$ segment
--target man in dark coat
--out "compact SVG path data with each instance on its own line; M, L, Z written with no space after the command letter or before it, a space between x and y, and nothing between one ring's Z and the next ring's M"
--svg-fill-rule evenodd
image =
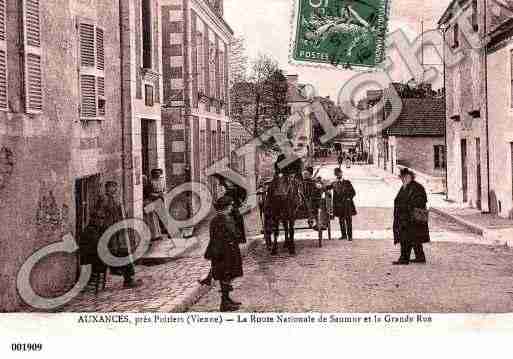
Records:
M95 273L101 273L105 272L107 267L99 257L97 247L102 235L106 229L105 222L105 213L102 211L96 211L91 214L91 218L88 224L84 230L80 235L79 239L80 257L80 265L92 265L92 271Z
M105 194L100 196L96 205L96 209L105 213L105 223L106 229L125 219L125 213L123 204L117 199L118 186L117 182L109 181L105 185ZM136 243L126 230L121 230L113 235L109 242L109 248L112 254L117 257L131 257L136 247ZM135 266L132 260L127 265L119 267L110 267L111 274L124 276L124 288L133 288L142 284L141 280L136 281L134 278L135 274Z
M239 310L240 303L235 301L230 298L229 293L233 288L231 284L232 280L243 275L242 260L239 245L241 241L241 235L235 223L231 214L233 205L233 199L228 196L224 196L215 202L216 215L212 220L210 224L210 240L205 253L205 258L211 261L211 270L213 278L220 281L222 295L220 309L221 312Z
M426 212L427 195L423 186L415 181L415 174L406 168L401 170L400 175L403 185L397 195L394 202L394 221L393 225L394 239L394 244L400 243L401 249L401 254L399 259L392 263L398 265L410 264L408 262L421 263L427 263L423 249L423 243L429 242L430 238L427 217L423 221L415 217L414 213L415 209ZM410 260L411 252L413 248L415 255L415 260Z
M301 159L302 158L298 158L291 163L284 167L282 167L279 165L282 161L286 159L286 158L285 154L280 154L277 159L274 165L275 175L279 173L283 173L285 175L295 175L297 178L302 179L303 163Z
M345 239L352 241L353 234L352 231L352 216L357 214L355 205L353 199L356 194L355 190L350 181L343 178L342 170L339 168L335 168L335 175L338 179L330 185L325 188L328 190L333 189L333 204L334 216L339 218L339 222L342 235L340 241Z

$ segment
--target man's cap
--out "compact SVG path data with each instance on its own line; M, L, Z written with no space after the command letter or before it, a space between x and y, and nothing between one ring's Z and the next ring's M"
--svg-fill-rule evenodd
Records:
M410 170L407 168L402 168L400 171L399 177L403 177L409 175L414 176L414 173Z
M215 201L214 206L215 209L219 211L222 210L226 209L229 205L233 204L234 201L232 197L227 195L224 195Z

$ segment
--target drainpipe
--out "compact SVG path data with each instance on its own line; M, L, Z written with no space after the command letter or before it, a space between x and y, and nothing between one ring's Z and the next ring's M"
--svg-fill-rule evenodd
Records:
M444 122L444 135L445 147L444 151L445 161L445 179L446 193L445 198L447 202L449 200L448 191L448 154L447 131L447 108L446 104L447 100L446 75L446 54L445 50L446 38L446 34L447 28L439 28L442 32L443 38L443 92L443 104L445 121Z
M125 142L126 138L125 133L126 133L125 122L125 115L124 86L123 53L124 40L123 37L123 2L126 0L119 0L119 16L120 38L120 85L121 92L120 101L122 118L121 119L121 133L122 137L121 146L121 160L122 162L121 166L122 172L121 181L123 202L126 209L127 203L127 197L126 178L125 180L126 172L126 163ZM126 6L130 6L127 1Z
M485 93L485 97L486 135L486 145L487 167L487 195L488 209L488 213L491 212L490 193L490 165L489 142L489 127L488 104L488 84L487 61L487 0L484 0L484 24L483 28L484 34L483 39L484 37L484 75Z

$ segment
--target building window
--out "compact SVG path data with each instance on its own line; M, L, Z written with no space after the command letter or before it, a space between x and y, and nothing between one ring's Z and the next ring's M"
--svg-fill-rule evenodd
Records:
M456 22L453 26L453 48L457 48L459 45L459 24Z
M510 50L510 90L511 100L510 107L513 108L513 50Z
M434 168L437 169L444 169L445 167L445 146L441 145L435 145L434 148Z
M142 32L143 54L143 68L152 68L152 19L151 0L142 0L142 6L141 10L142 18Z
M172 44L174 45L170 45L170 56L182 56L182 45L180 44Z
M213 42L210 42L209 53L209 79L210 93L210 97L217 98L216 83L216 78L217 50Z
M149 85L145 85L145 105L151 107L154 105L154 90L153 86Z
M183 77L182 68L183 67L171 67L170 70L170 77L173 79L180 79Z
M172 33L182 33L183 31L183 22L181 21L174 21L169 23L169 32Z
M25 106L27 113L40 113L43 108L43 91L41 61L42 55L40 26L41 24L39 0L26 0L22 2L23 4L23 33L24 77ZM3 6L5 13L5 3ZM5 26L5 21L2 26Z
M106 110L105 81L104 34L104 30L91 23L81 22L79 26L80 71L79 77L80 87L80 118L87 120L94 120L105 116Z
M205 94L204 70L204 42L203 35L201 32L197 32L197 64L196 73L198 85L198 92L204 94Z

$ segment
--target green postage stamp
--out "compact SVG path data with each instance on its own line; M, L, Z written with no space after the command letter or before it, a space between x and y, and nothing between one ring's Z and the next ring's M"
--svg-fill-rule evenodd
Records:
M389 0L295 0L293 16L293 45L291 49L291 64L301 64L335 66L340 68L355 67L373 68L384 60L385 53L385 39L389 10Z

